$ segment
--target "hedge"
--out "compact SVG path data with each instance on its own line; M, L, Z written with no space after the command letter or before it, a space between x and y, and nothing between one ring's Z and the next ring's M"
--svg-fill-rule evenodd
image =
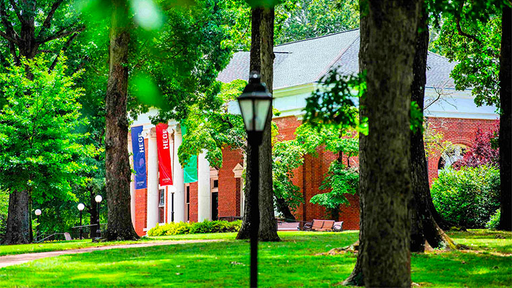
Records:
M212 233L237 232L239 231L242 224L241 220L231 222L225 221L210 221L206 220L203 222L197 222L193 223L183 222L173 222L162 225L157 224L157 226L153 228L148 231L148 236L157 236L187 234Z

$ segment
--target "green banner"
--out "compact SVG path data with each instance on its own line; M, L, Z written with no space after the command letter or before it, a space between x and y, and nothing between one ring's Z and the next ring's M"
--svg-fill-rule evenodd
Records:
M192 156L188 159L187 163L184 168L184 183L191 183L196 182L198 181L197 160L197 156ZM182 124L179 126L181 126L182 136L184 137L187 131L186 126Z

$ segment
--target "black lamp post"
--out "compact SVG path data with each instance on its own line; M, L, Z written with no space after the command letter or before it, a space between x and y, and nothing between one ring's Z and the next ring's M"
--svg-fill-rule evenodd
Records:
M82 223L82 211L84 210L85 206L83 203L79 203L77 207L79 211L80 222L79 233L80 233L79 238L82 239L83 239L83 232L82 228L83 230Z
M95 198L95 200L97 204L97 223L96 240L97 240L101 239L101 235L100 220L100 203L102 200L102 196L100 195L96 195Z
M265 84L261 83L261 79L258 73L252 72L249 81L242 94L238 98L240 108L248 136L248 147L250 147L251 153L250 161L251 163L251 186L250 191L251 215L249 215L251 222L251 235L250 246L251 250L250 271L250 287L257 287L257 274L258 234L260 221L259 216L259 202L258 197L259 191L259 146L262 142L262 137L268 115L269 115L272 101L272 96L268 91Z
M42 212L40 209L36 209L34 212L34 213L37 217L36 220L37 218L38 225L36 229L36 242L39 235L39 229L40 231L39 226L40 224L38 220L39 220L39 216L43 213Z

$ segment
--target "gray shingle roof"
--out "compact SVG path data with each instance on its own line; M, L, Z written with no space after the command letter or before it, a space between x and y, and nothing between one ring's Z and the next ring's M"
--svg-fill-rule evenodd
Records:
M333 67L337 67L341 71L345 73L357 73L359 68L358 62L359 44L359 30L352 30L339 33L280 45L274 48L275 55L274 68L274 89L289 87L316 82ZM450 63L448 59L429 51L427 63L427 87L433 87L454 88L454 83L449 74L457 63ZM238 79L248 79L249 69L249 52L237 52L226 68L218 76L218 81L229 82Z

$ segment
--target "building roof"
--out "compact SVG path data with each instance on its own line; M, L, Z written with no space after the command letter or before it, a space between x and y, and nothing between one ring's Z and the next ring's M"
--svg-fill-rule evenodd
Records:
M274 48L275 55L274 68L274 89L284 88L317 82L320 78L332 68L338 67L339 70L345 73L357 73L359 68L358 62L359 44L359 30L357 29L305 40L279 45ZM456 64L437 54L429 52L427 60L427 87L434 88L454 88L454 83L450 73ZM218 80L224 82L230 82L236 79L248 80L249 70L249 52L237 52L226 68L218 75Z

